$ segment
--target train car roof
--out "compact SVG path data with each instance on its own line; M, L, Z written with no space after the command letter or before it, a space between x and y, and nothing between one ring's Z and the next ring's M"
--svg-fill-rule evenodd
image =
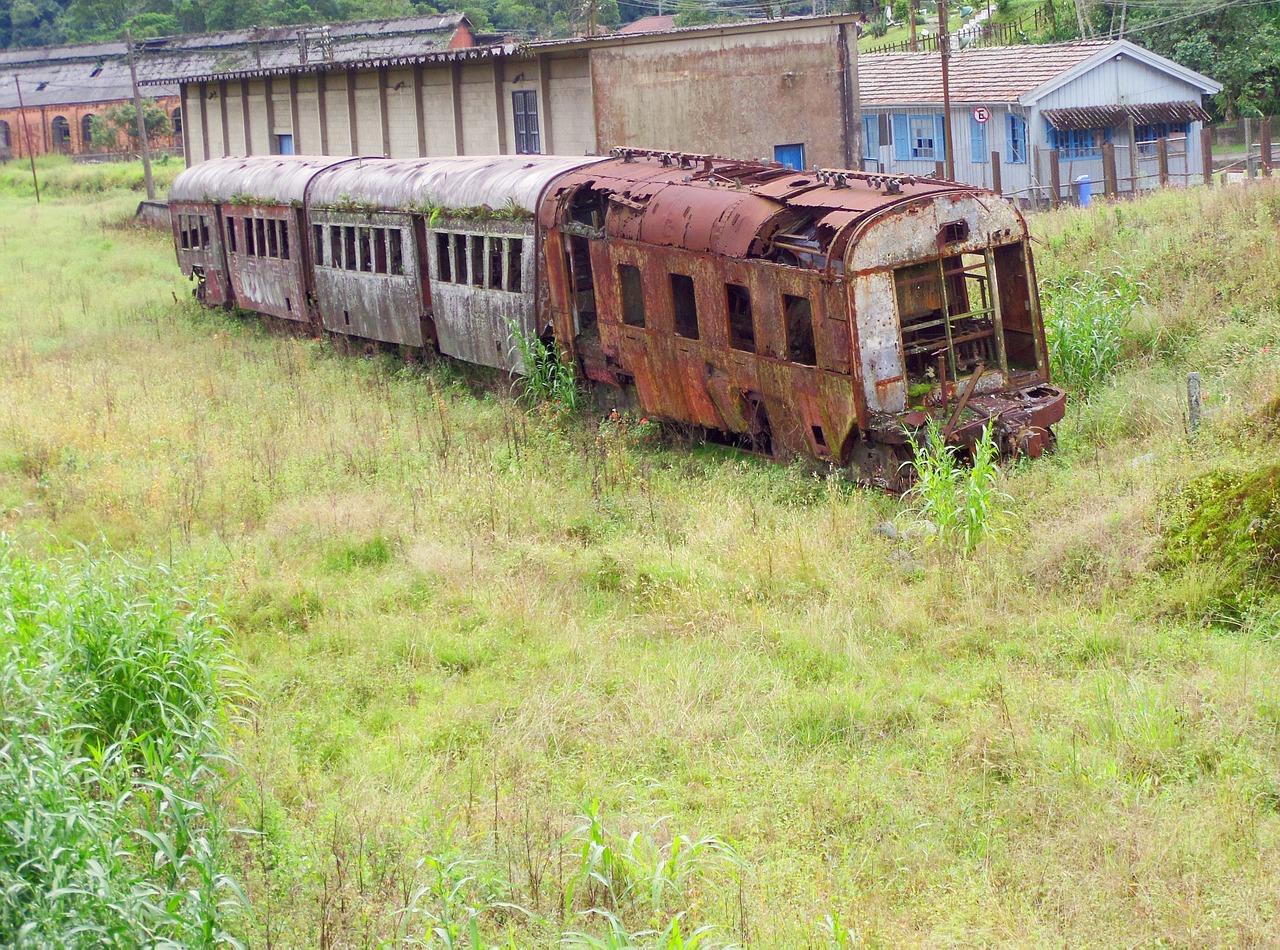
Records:
M497 211L509 206L531 214L535 213L546 185L563 174L603 161L600 157L524 155L470 156L393 160L377 159L354 162L329 170L316 180L309 193L309 203L315 207L332 207L352 203L392 209L418 208L467 209L486 207Z
M261 156L257 157L215 159L194 166L180 173L171 187L168 198L172 201L205 202L249 201L264 205L301 203L308 185L319 172L352 159L341 157L319 156Z
M566 206L582 188L609 195L610 204L626 211L610 215L608 228L615 237L695 251L739 257L754 256L778 231L792 229L800 222L811 231L814 242L824 248L847 226L891 208L946 194L986 192L973 186L921 177L839 171L800 171L760 162L743 162L677 153L617 149L616 158L574 171L557 182L541 211L544 227L572 221L572 209Z

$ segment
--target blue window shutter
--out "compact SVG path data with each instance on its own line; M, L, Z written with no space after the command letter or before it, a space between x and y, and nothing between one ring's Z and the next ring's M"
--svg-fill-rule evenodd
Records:
M945 132L946 124L946 120L944 115L938 114L934 116L935 134L935 152L936 160L941 161L945 161L946 157L946 136Z
M978 122L971 114L970 119L970 125L971 163L980 164L987 163L986 124Z
M879 137L879 115L863 115L864 146L863 154L866 159L878 159L880 146Z
M908 118L906 114L893 114L894 156L896 161L908 161L910 157L910 145L908 125Z

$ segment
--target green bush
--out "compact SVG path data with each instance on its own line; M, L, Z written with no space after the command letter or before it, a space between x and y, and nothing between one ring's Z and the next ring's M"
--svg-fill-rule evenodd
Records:
M76 570L66 565L47 567L22 557L8 538L0 538L0 613L5 619L8 650L0 667L0 865L0 946L135 946L167 944L202 948L237 944L226 928L230 907L243 900L238 887L222 868L224 831L213 799L222 780L223 692L237 681L223 645L223 629L208 604L172 587L165 578L116 561Z
M940 423L936 419L930 421L923 441L909 439L914 458L908 464L913 470L913 483L904 496L909 516L937 542L953 546L963 553L970 553L990 531L996 511L995 505L1001 495L997 487L999 450L994 438L994 426L987 426L974 448L970 467L966 467L959 458L957 448L944 442Z
M547 342L525 332L513 324L512 335L524 372L521 382L521 398L527 403L545 402L558 411L573 414L585 405L585 395L573 366L563 361L554 342Z

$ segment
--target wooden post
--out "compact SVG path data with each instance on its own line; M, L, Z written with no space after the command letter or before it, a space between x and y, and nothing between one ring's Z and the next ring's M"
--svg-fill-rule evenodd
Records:
M1116 198L1118 194L1117 169L1114 144L1108 142L1103 145L1103 158L1104 192L1108 198Z
M1200 134L1201 140L1202 162L1202 175L1204 184L1209 187L1213 186L1212 134L1210 128L1203 125Z
M155 189L151 166L151 158L147 131L145 125L145 115L137 80L135 56L130 31L126 29L125 34L135 110L144 169L144 176L148 200L155 200ZM202 120L207 131L207 117L203 117L204 106L202 98ZM205 158L209 158L207 146Z
M1060 170L1059 151L1055 148L1050 151L1051 203L1053 208L1058 208L1061 202L1061 179Z
M934 178L940 180L945 180L945 167L943 162L935 162L934 173Z
M1189 433L1194 436L1198 429L1201 418L1201 380L1199 372L1190 372L1187 378L1187 385Z
M1273 166L1271 124L1271 119L1268 117L1263 119L1260 125L1259 140L1261 153L1262 173L1264 177L1271 177Z
M36 200L40 204L40 196L33 151L31 143L30 130L25 111L25 107L18 75L14 74L23 132L30 161Z
M1162 137L1157 140L1157 152L1159 183L1160 187L1167 187L1169 181L1168 158L1168 147L1167 138Z
M999 194L1003 194L1001 176L1001 160L999 151L993 151L991 154L992 178L992 190Z

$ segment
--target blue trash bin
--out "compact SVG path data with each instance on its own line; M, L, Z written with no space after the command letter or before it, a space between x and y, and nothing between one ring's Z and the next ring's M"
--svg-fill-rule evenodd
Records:
M1080 207L1089 207L1091 203L1091 179L1089 175L1082 175L1075 178L1075 183L1077 194L1077 202Z

